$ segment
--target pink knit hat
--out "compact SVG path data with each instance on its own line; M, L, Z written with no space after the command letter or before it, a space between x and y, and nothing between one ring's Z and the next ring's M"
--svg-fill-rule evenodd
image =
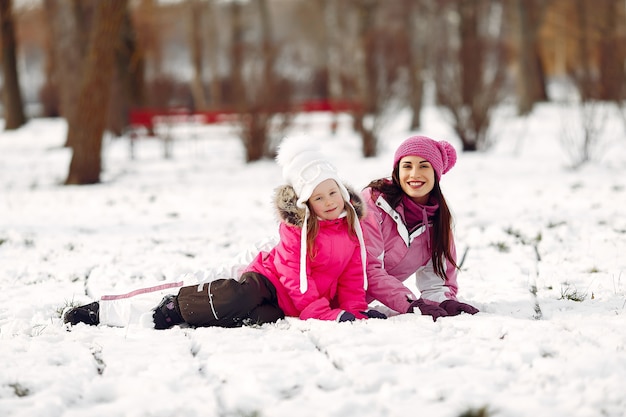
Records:
M452 145L445 141L436 141L430 138L423 136L412 136L404 141L398 148L395 153L393 167L395 168L399 161L406 156L418 156L427 160L432 166L436 174L438 180L455 165L457 158L456 151Z

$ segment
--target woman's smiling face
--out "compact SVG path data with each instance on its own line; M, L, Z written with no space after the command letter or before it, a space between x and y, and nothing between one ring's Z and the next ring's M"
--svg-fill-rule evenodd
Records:
M431 164L424 158L417 156L406 156L399 160L398 171L398 177L402 190L415 202L421 204L427 204L429 196L435 185L435 172Z

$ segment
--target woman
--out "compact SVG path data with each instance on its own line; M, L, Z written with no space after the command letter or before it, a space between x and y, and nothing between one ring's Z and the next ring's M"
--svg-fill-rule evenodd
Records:
M362 194L366 203L368 214L362 223L368 256L367 269L369 286L367 292L368 302L376 299L395 311L402 313L415 311L416 307L424 315L430 315L435 320L440 317L457 315L463 312L473 314L479 312L474 306L457 301L457 260L452 228L452 217L439 185L440 177L453 167L456 161L456 150L446 141L438 141L422 136L414 136L405 140L397 149L394 156L392 177L373 180L364 190ZM416 282L422 297L417 297L403 283L412 273L416 273Z

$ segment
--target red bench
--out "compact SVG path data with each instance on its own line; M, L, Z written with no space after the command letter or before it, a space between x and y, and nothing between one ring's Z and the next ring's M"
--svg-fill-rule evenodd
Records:
M131 135L137 135L137 129L143 128L152 136L155 132L155 127L161 124L169 126L179 124L189 123L198 124L212 124L230 122L237 120L237 112L230 110L200 111L191 111L185 108L167 108L163 109L153 108L136 108L129 111L129 130ZM362 109L359 103L345 100L309 100L295 106L293 111L298 112L319 112L348 113Z
M171 157L172 134L171 128L183 125L200 125L229 123L236 122L239 117L237 112L229 110L199 111L192 111L186 108L136 108L129 111L129 124L126 130L130 139L131 153L133 159L136 151L134 146L136 139L145 136L157 137L163 141L165 158ZM322 112L339 113L350 113L362 109L360 103L344 100L309 100L294 106L292 111L298 113ZM334 131L337 127L337 121L333 120L330 127Z

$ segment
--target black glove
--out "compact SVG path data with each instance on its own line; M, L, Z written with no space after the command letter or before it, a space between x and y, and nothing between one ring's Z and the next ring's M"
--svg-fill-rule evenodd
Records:
M478 309L468 304L456 301L457 300L447 300L440 303L440 307L444 309L450 316L454 316L463 312L474 315L480 311Z
M431 304L427 304L424 300L420 298L420 299L413 301L409 306L407 313L411 313L414 312L415 307L419 308L422 315L428 315L432 317L433 321L435 321L440 317L448 316L448 312L440 306Z
M345 311L339 317L338 321L341 322L351 321L355 321L356 317L352 313Z
M387 317L385 314L374 309L370 309L368 310L360 312L365 315L369 318L378 319L387 319Z

